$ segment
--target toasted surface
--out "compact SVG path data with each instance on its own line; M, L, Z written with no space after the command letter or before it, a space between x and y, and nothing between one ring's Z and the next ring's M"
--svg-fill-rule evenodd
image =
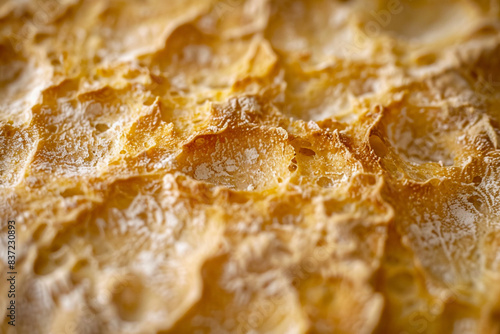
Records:
M190 333L500 333L500 3L495 0L394 1L260 0L105 0L0 1L0 272L7 272L7 222L17 221L17 333L41 334ZM6 310L8 285L1 277L0 309ZM4 317L0 333L15 333Z

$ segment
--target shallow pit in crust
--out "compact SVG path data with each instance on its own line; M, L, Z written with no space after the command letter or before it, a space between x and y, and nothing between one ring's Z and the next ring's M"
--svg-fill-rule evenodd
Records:
M197 180L215 184L233 189L252 191L272 188L285 180L290 174L288 167L293 156L293 148L287 142L287 133L283 129L275 128L268 129L258 128L248 128L230 130L214 135L199 136L184 147L183 151L178 158L179 169L184 173Z

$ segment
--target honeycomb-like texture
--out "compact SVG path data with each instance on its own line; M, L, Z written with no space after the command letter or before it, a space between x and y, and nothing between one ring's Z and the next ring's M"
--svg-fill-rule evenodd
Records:
M1 0L0 11L0 273L7 272L7 221L17 221L17 327L8 326L5 316L0 325L1 334L211 334L250 333L500 334L500 2L496 0L49 0ZM8 285L0 276L0 309L6 314Z

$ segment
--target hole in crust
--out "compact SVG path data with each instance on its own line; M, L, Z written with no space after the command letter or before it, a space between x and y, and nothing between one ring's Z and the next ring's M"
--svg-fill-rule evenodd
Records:
M431 65L435 63L437 59L437 57L435 54L431 53L429 54L424 54L419 56L416 60L416 62L418 65L425 66Z
M376 135L372 135L369 139L370 145L372 149L378 157L383 158L388 155L388 150L381 138Z
M95 127L99 134L100 133L107 131L109 128L109 126L105 124L101 123L100 123L95 126Z
M75 196L84 195L84 193L81 189L77 188L68 188L70 189L66 189L61 192L61 196L66 197L71 197Z
M479 186L480 185L482 181L482 177L480 176L475 176L473 179L473 183L477 186Z
M477 211L481 212L482 206L483 208L483 203L480 197L476 195L474 195L467 198L468 202L472 204Z
M300 148L299 151L300 154L311 157L316 155L316 154L313 150L306 148Z
M202 136L201 138L197 138L195 141L195 144L198 146L203 146L205 142L205 140Z

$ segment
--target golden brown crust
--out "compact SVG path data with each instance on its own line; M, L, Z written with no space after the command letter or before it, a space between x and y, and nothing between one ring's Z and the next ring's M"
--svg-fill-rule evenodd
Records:
M500 3L496 0L397 1L215 0L124 1L114 0L12 0L0 3L0 211L2 272L6 272L6 225L11 218L17 223L17 333L135 333L498 333L500 329L500 143ZM0 309L7 308L7 283L0 279ZM3 321L0 332L11 333L14 329Z

